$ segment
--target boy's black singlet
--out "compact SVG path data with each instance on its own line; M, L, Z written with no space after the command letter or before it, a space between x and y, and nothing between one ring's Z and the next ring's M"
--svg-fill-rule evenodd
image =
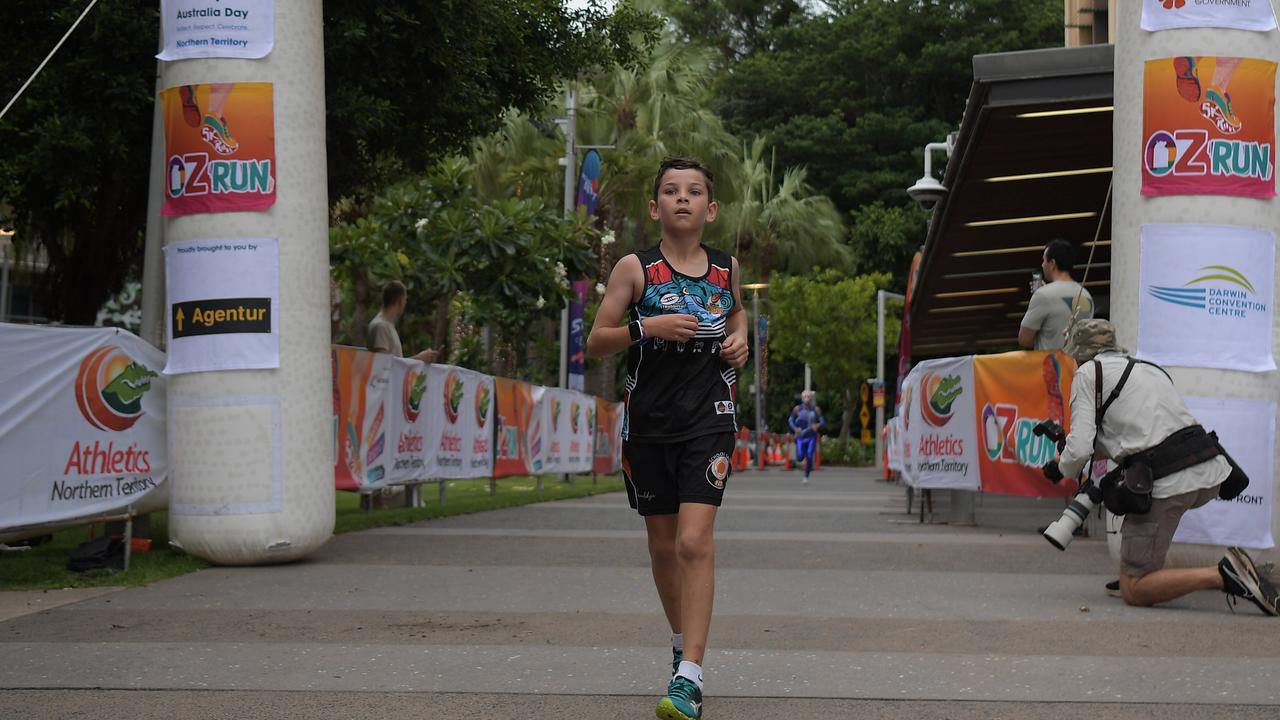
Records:
M628 310L632 321L664 314L680 313L694 315L700 324L694 337L685 344L649 337L629 349L623 439L638 442L671 442L719 432L736 432L736 371L720 358L721 347L726 337L726 320L734 305L730 255L702 244L708 259L708 270L703 277L690 277L679 273L664 259L659 245L637 253L645 276L642 298Z

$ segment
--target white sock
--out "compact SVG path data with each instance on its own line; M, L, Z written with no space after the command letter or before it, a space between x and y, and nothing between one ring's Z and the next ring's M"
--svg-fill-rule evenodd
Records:
M683 652L683 633L673 633L671 637L672 649Z
M676 675L687 679L695 683L700 691L703 689L703 672L701 666L690 661L684 660L680 664L677 670Z

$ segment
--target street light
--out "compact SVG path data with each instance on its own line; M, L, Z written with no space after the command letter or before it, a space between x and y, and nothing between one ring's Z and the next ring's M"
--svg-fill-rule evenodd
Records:
M762 384L762 367L760 349L759 322L759 291L768 288L768 283L752 283L741 285L743 289L753 290L752 314L753 318L752 323L753 350L755 359L754 377L757 443L757 454L761 446L759 438L763 429L764 419Z

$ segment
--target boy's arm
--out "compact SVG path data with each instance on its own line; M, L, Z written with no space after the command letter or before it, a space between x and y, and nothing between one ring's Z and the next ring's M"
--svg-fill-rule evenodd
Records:
M738 368L745 366L748 357L747 334L747 319L746 314L743 310L739 266L738 260L734 256L731 260L732 268L732 293L734 301L734 305L726 321L727 338L722 347L721 356L731 367Z
M598 309L594 323L586 343L587 357L598 358L626 350L632 343L629 326L619 326L629 305L637 301L644 287L643 273L638 257L633 254L619 260L611 274L605 294ZM698 329L698 321L693 315L680 313L670 313L659 316L643 318L642 323L644 338L656 337L675 342L685 342L691 339Z

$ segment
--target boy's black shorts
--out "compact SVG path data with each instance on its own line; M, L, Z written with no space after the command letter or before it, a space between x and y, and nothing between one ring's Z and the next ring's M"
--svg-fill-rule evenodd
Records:
M731 455L735 447L735 437L730 431L700 436L673 443L624 442L622 452L622 466L630 506L644 516L678 513L680 503L699 503L719 506L728 480L732 472Z

